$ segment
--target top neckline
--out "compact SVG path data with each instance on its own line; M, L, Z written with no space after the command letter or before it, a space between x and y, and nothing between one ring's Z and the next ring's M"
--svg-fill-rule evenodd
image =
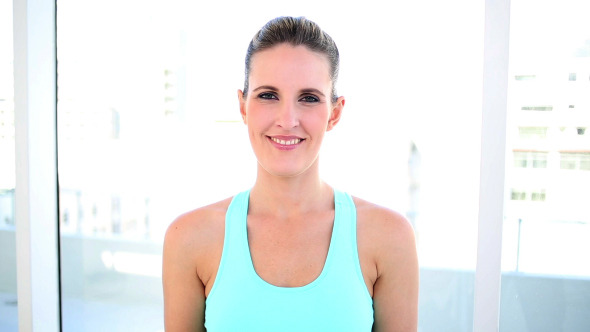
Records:
M333 192L334 200L334 219L332 227L332 231L327 255L321 272L318 277L317 277L308 284L301 286L287 287L275 285L263 279L256 271L254 265L248 239L247 218L249 206L250 191L248 190L244 196L243 220L242 227L242 245L245 246L244 251L246 255L247 265L248 271L259 286L283 292L296 292L309 290L321 283L328 273L331 264L333 260L337 239L336 235L340 227L341 211L340 212L341 207L339 194L334 188Z

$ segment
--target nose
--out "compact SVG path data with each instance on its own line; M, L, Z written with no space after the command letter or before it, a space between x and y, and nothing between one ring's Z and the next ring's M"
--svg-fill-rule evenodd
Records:
M276 124L280 127L286 129L290 129L299 126L299 117L297 107L293 103L287 102L282 102L277 113Z

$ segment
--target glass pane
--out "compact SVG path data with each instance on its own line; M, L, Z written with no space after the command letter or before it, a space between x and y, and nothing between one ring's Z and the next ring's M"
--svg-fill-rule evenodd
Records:
M504 224L500 331L586 331L590 325L590 220L589 198L590 174L587 161L590 154L590 139L585 130L590 122L590 24L586 14L590 11L589 1L581 0L551 1L513 0L511 14L510 76L509 91L508 156L514 156L514 162L507 163L507 187L511 194L506 203L506 216Z
M182 32L173 18L178 14L173 3L114 1L101 2L61 0L57 2L58 116L59 212L61 243L62 322L64 331L163 331L163 324L160 271L163 230L185 201L181 195L172 194L181 183L174 165L183 164L174 160L173 142L181 135L174 134L182 122L184 83L184 44Z
M16 268L16 248L14 206L15 170L15 140L14 117L13 60L12 0L0 0L0 161L0 289L0 331L18 331Z
M103 1L98 5L91 1L58 0L58 126L63 319L64 331L158 331L163 329L160 269L160 251L165 229L176 216L191 209L221 200L253 185L257 165L238 111L236 91L243 86L243 60L249 40L266 21L280 15L306 16L320 24L337 41L342 59L337 92L347 97L345 115L334 131L328 134L322 154L322 172L327 182L352 194L405 213L416 228L421 266L420 331L471 331L477 228L483 28L483 3L457 0L446 2L428 0L429 11L424 11L425 3L396 5L373 1L362 5L339 2L272 2L272 7L259 0L235 3L230 11L224 3L185 1L145 2L139 7L126 1Z

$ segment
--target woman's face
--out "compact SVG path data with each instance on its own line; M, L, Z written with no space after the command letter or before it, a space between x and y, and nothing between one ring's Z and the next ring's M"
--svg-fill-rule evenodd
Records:
M339 119L345 101L341 96L335 104L331 102L332 84L329 73L329 63L324 55L311 51L304 46L294 46L287 44L280 44L269 49L257 53L252 57L249 81L249 90L246 96L239 92L241 114L248 127L249 136L260 167L272 175L287 177L297 176L313 168L317 169L319 151L325 132L332 129Z

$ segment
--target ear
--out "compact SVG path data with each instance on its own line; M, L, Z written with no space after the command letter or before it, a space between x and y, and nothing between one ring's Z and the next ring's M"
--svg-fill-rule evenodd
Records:
M333 102L331 114L328 122L327 131L331 131L334 127L339 121L341 117L343 108L345 104L345 98L341 96L341 98L340 96L334 104Z
M245 104L245 97L242 91L240 90L238 90L238 96L240 113L242 117L244 124L247 124L247 120Z

